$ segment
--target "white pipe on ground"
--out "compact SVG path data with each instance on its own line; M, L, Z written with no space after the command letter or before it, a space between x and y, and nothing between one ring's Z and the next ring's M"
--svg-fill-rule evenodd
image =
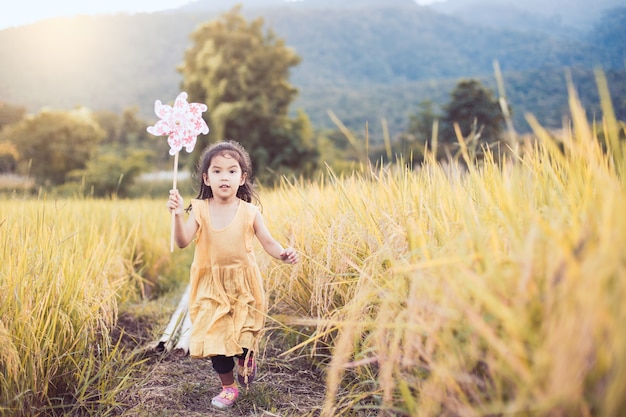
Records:
M186 356L189 352L189 348L191 331L191 320L189 315L189 311L187 310L184 320L180 329L180 336L177 344L174 349L175 352Z
M156 346L156 351L171 351L174 344L174 341L176 336L187 320L188 316L188 307L190 292L190 285L188 285L182 297L163 334ZM190 333L191 323L189 319L189 328L183 335ZM187 342L187 352L188 350L188 340Z

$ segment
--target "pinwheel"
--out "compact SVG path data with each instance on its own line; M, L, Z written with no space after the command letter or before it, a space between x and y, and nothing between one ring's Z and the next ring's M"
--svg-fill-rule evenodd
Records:
M176 190L177 186L178 157L180 151L184 148L189 153L193 151L197 138L198 134L209 134L209 128L202 117L202 113L207 110L207 105L200 103L187 103L188 96L186 92L181 92L176 99L173 107L162 103L159 99L155 101L155 112L159 119L153 126L148 126L147 131L151 134L157 136L168 136L168 143L170 146L169 154L175 156L174 167L173 189ZM174 233L175 221L174 214L172 214L172 230L170 246L172 252L174 248Z

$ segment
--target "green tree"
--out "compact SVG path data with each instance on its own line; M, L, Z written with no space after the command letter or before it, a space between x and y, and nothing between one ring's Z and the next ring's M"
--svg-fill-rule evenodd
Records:
M406 133L411 136L412 140L423 144L431 142L433 131L433 127L436 120L441 117L437 114L436 114L433 107L434 105L431 100L426 100L419 103L418 110L415 114L409 116L409 124Z
M474 137L469 138L475 140L475 144L491 144L500 140L504 124L504 117L499 104L492 91L483 86L478 80L472 79L460 81L452 92L450 102L443 107L444 113L439 141L444 144L458 143L458 139L454 129L454 124L458 124L462 135L466 138L474 133Z
M105 131L106 136L101 145L112 145L124 147L134 147L132 148L143 147L150 148L151 146L147 143L152 143L148 139L154 137L146 132L146 127L149 123L138 116L139 109L136 107L124 109L121 115L110 111L100 111L94 113L94 117ZM169 146L165 145L168 150Z
M409 120L407 130L399 135L398 140L393 145L392 150L396 156L402 156L407 163L411 162L414 163L423 160L424 152L433 149L432 140L436 122L442 117L434 111L434 103L430 100L426 100L419 103L416 113L409 115Z
M19 159L19 154L14 144L10 142L6 141L4 142L0 142L0 173L13 173L17 166L17 162Z
M300 63L300 57L269 29L265 33L262 17L248 23L240 14L240 7L235 7L217 20L203 24L191 34L192 46L186 51L184 62L179 69L183 76L182 89L188 93L190 102L203 102L209 107L205 117L210 128L212 140L233 139L243 144L248 150L258 177L267 178L272 171L279 171L286 167L293 172L300 172L303 164L310 168L311 162L317 160L317 153L311 143L310 124L306 115L301 112L294 121L288 117L289 106L297 94L297 89L288 82L290 68ZM198 147L207 146L208 137L198 137Z
M73 170L84 168L97 149L99 143L105 136L104 132L93 118L90 111L84 108L71 111L43 111L33 116L25 118L4 128L0 139L8 141L15 145L20 155L21 171L32 176L41 184L48 185L60 185L66 180L66 174Z
M122 155L118 152L106 151L98 154L88 161L85 169L74 170L68 174L67 178L73 181L75 185L79 185L87 195L98 197L107 197L111 196L126 197L129 189L133 184L139 175L146 170L148 157L149 153L144 150L130 149ZM69 189L77 189L77 187L66 187Z
M115 151L119 153L121 158L123 153L129 150L136 150L149 151L145 155L147 158L146 162L153 165L152 169L171 169L171 158L168 153L170 148L165 137L156 137L147 133L146 128L150 123L144 120L138 116L138 108L127 108L120 114L109 111L98 111L94 115L99 124L106 133L105 139L100 144L101 148L105 148L100 153Z

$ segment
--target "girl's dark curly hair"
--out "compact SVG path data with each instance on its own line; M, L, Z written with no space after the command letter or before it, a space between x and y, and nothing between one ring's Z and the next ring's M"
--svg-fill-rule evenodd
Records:
M237 197L249 203L254 202L258 204L259 200L258 196L254 187L254 180L252 174L252 166L250 156L243 146L237 142L232 140L228 140L211 145L204 150L199 160L197 171L197 177L200 187L197 199L206 199L214 197L211 187L207 186L203 179L203 174L207 173L212 160L217 155L228 156L233 158L238 162L243 174L246 174L246 179L243 185L238 188Z

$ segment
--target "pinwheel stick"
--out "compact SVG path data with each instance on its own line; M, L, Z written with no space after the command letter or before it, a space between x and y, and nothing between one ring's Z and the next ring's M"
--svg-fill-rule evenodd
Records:
M174 156L174 162L173 185L173 190L177 190L177 178L178 166L179 152L176 152ZM172 212L171 229L170 252L174 252L175 223L176 219L175 218L175 214L176 213Z

